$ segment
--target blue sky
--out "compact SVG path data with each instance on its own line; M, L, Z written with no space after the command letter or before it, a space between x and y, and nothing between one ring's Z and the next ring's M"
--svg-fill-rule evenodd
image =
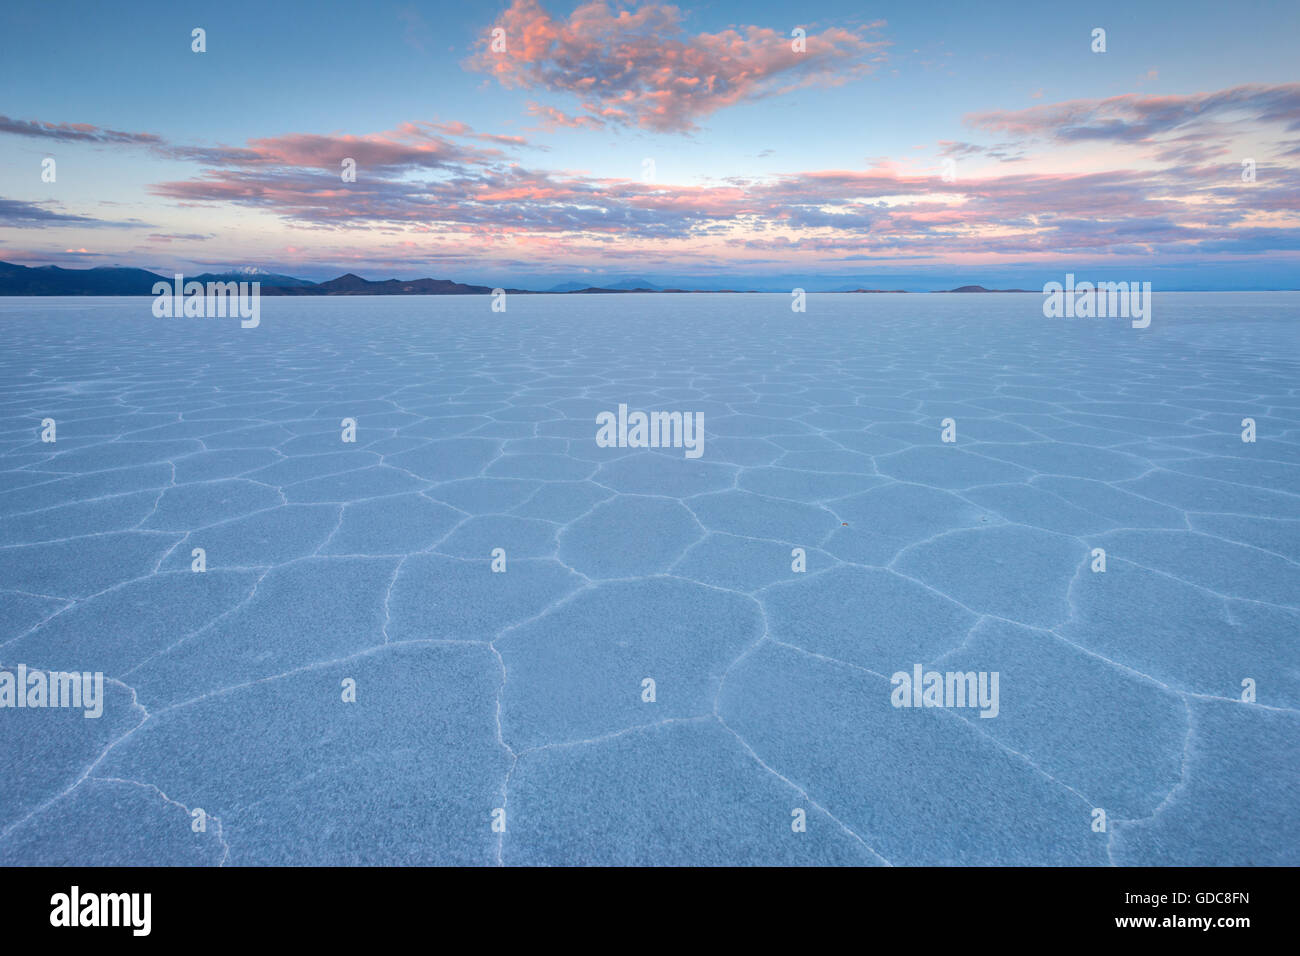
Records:
M1293 66L1300 4L1017 4L813 3L582 4L516 0L512 4L178 3L7 3L0 19L0 259L28 264L137 265L162 271L253 264L319 279L350 270L372 277L429 275L518 286L579 278L635 275L672 284L729 277L834 288L862 284L925 288L965 281L1033 285L1067 270L1143 270L1171 287L1296 287L1300 91ZM340 183L339 160L369 143L354 185ZM487 48L493 27L505 29L506 53ZM191 52L192 28L207 30L207 52ZM1106 53L1090 50L1092 28L1106 29ZM806 30L806 51L788 50L793 27ZM57 160L56 182L41 181L46 156ZM1256 160L1256 181L1240 181L1244 158Z

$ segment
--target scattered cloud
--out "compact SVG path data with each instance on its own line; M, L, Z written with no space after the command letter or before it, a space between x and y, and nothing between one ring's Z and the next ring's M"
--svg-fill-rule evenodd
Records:
M291 134L274 140L294 147L254 145L265 159L238 167L207 169L192 179L158 184L155 193L183 202L225 203L258 209L307 229L403 230L439 241L524 244L538 252L550 242L595 243L608 257L612 240L632 251L651 249L688 255L695 246L891 256L944 256L990 252L1009 254L1122 253L1144 255L1199 248L1212 241L1217 249L1294 249L1297 230L1265 219L1295 214L1300 174L1281 166L1261 166L1259 181L1244 189L1235 163L1202 160L1187 143L1168 168L1070 173L1027 172L943 180L936 174L882 161L865 169L818 170L685 186L533 169L483 151L431 158L422 150L384 152L376 172L347 185L318 165L318 148L297 148L305 138ZM1007 161L1009 142L990 146L944 140L943 154ZM358 142L390 142L386 135L356 138Z
M1185 95L1154 95L1128 94L1102 99L1084 99L1031 107L1016 111L991 111L967 115L966 121L972 128L1024 138L1036 138L1075 143L1085 141L1136 143L1151 141L1154 137L1202 128L1213 121L1246 123L1254 126L1282 124L1288 132L1300 131L1300 83L1277 85L1243 85L1216 92Z
M90 217L59 212L48 202L34 202L0 198L0 227L26 228L56 226L98 227L103 226L136 226L140 223L130 222L117 223Z
M582 3L565 19L554 18L535 0L514 0L483 36L481 48L466 64L496 78L503 86L568 94L578 97L585 123L557 111L549 119L557 126L623 125L663 132L687 132L696 128L698 121L722 108L812 85L837 85L867 73L883 59L888 43L874 36L882 22L855 29L836 27L806 34L803 52L795 52L790 34L758 26L742 26L715 33L688 33L675 6L652 3L616 12L603 2ZM503 51L492 50L494 29L506 45Z
M948 183L934 170L882 157L855 169L801 170L679 185L532 167L516 158L533 144L527 137L483 132L456 120L419 121L372 134L289 132L236 145L196 146L79 123L0 119L0 133L145 150L156 157L194 164L194 174L154 184L149 191L180 206L200 204L261 213L298 229L349 237L368 232L374 244L417 243L423 256L541 263L556 256L725 262L727 256L846 261L868 257L919 260L974 256L1242 254L1300 250L1300 174L1289 160L1300 153L1300 84L1239 86L1216 92L1160 96L1136 94L974 114L965 119L984 139L939 141L939 156L959 159L962 174ZM557 25L532 0L517 0L505 16L525 16L519 77L540 83L555 58L587 56L592 77L577 115L533 101L527 111L545 125L596 128L630 124L680 131L721 105L774 88L728 62L706 96L690 84L659 97L650 82L668 56L684 78L740 33L687 36L670 8L644 7L614 19L602 4L588 4ZM0 199L0 227L146 225L138 221L112 222L74 214L51 202ZM1059 154L1118 144L1139 147L1135 162L1072 165L1041 161L1043 144ZM1257 182L1242 184L1239 157L1228 147L1241 130L1259 142ZM141 249L211 240L215 234L187 232L173 224L153 226ZM674 25L678 52L648 51L634 41L649 22ZM595 24L581 51L564 38L576 19ZM342 182L339 166L346 157L357 161L357 181ZM624 67L614 67L611 48L627 54Z
M82 123L50 123L32 120L18 120L0 114L0 133L65 142L108 144L155 145L163 143L161 137L153 134L124 132Z

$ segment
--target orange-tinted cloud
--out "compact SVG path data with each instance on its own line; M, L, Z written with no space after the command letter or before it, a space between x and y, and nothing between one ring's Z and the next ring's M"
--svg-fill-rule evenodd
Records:
M481 48L467 65L493 75L503 86L575 94L594 124L607 122L665 132L694 130L698 120L728 106L815 84L839 84L869 71L889 44L871 36L878 23L856 30L834 27L802 38L803 51L796 51L791 35L758 26L744 26L715 33L687 34L677 7L653 3L615 13L603 1L581 4L567 19L555 19L534 0L514 0L485 33ZM557 125L585 125L558 111L546 118ZM505 50L493 50L494 31L498 42L504 41Z

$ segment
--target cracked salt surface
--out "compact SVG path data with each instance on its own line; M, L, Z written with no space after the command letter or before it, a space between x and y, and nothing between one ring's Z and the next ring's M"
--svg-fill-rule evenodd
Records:
M1043 319L1036 296L810 296L808 314L792 318L786 296L513 297L504 315L479 297L267 300L258 330L207 320L155 320L145 299L0 300L0 665L106 673L104 717L51 709L0 709L0 864L617 863L686 864L1300 864L1300 295L1161 294L1150 326ZM1001 673L1001 711L892 708L890 674L913 667ZM618 407L703 413L705 454L597 447L595 416ZM341 419L357 419L357 443L340 442ZM44 417L57 420L56 444L38 439ZM1243 417L1256 419L1258 442L1240 441ZM956 420L957 444L940 442L942 419ZM1091 549L1106 549L1106 573L1091 573ZM1257 682L1257 703L1239 700L1243 678ZM191 572L192 549L206 551L207 572ZM1107 832L1092 831L1093 808L1107 810ZM792 809L807 812L807 832L792 832ZM804 549L807 571L792 571L792 548ZM492 831L493 809L505 808L506 832ZM356 703L340 700L346 678L356 681Z

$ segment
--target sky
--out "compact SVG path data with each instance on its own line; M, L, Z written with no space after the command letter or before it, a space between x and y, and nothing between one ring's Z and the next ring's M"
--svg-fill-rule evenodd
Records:
M28 265L125 266L191 274L251 266L319 281L350 271L373 279L430 277L519 289L632 278L683 288L933 289L965 284L1034 288L1070 273L1093 280L1151 281L1156 289L1300 289L1300 3L1079 2L1071 3L822 2L580 3L528 0L462 3L66 2L8 0L0 9L0 260Z

